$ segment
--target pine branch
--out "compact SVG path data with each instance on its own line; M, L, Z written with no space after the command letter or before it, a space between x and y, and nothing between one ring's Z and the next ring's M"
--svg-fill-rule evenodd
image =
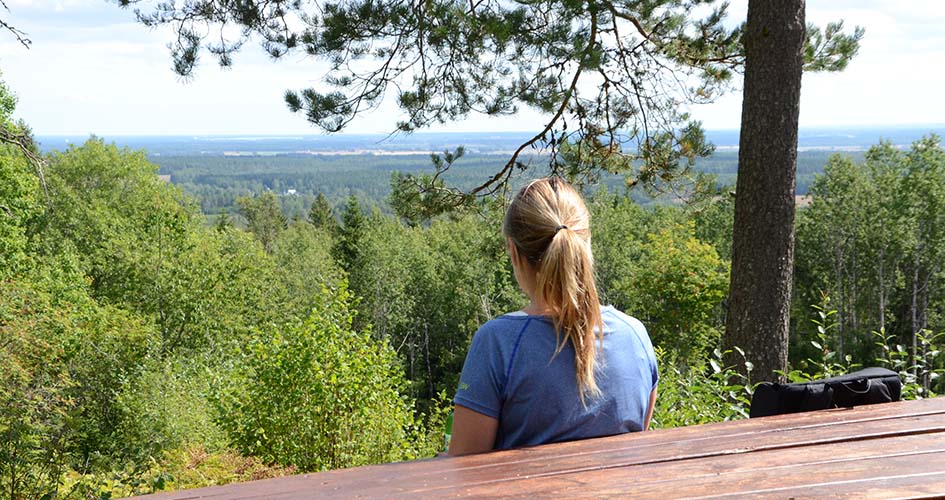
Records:
M28 38L28 34L0 19L0 28L7 30L14 35L19 43L23 45L26 49L30 48L32 41ZM4 0L0 0L0 4L7 12L11 11Z

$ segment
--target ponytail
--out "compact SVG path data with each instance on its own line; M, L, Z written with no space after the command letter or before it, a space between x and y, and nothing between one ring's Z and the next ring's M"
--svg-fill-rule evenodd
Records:
M535 292L550 311L558 339L556 356L570 340L575 352L576 378L581 400L585 403L585 392L595 398L601 393L595 379L597 344L602 338L602 322L590 241L589 213L579 193L562 180L553 177L534 181L520 191L507 211L503 227L504 234L513 241L519 252L537 269Z

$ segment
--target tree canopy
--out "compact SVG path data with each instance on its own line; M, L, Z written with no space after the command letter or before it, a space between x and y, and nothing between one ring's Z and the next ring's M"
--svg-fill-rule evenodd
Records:
M386 0L216 2L212 0L188 0L184 2L164 2L136 10L138 19L147 26L171 25L178 35L170 47L177 74L192 77L202 54L208 53L224 67L232 65L237 51L254 38L274 60L298 51L331 63L321 87L286 91L285 100L290 110L304 114L310 123L329 132L340 131L361 113L375 108L392 93L404 117L392 128L403 133L463 118L471 114L510 115L525 107L543 112L549 119L532 138L522 143L493 175L467 191L445 185L440 175L452 166L452 161L435 162L433 175L405 175L396 179L399 189L416 192L419 202L441 210L500 189L518 168L529 167L523 155L530 148L547 147L553 171L559 168L557 149L565 143L581 148L579 168L627 172L630 182L658 183L685 175L695 158L712 153L699 125L683 110L686 104L710 102L730 88L744 64L743 23L727 23L727 2L708 0L589 1L564 0L532 0L527 2L436 0L417 2ZM856 52L863 29L844 33L842 23L832 23L822 30L811 26L804 58L810 70L840 70ZM119 0L119 5L149 4L142 0Z

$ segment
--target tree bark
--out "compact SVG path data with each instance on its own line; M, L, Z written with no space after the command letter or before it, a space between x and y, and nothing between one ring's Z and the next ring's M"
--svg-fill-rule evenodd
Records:
M752 382L779 379L776 371L787 371L788 332L794 256L795 185L799 104L805 35L805 2L801 0L750 0L746 28L743 36L746 58L738 172L736 191L731 282L725 344L727 348L741 347L754 367L751 376ZM728 361L744 374L745 370L733 356Z
M917 236L914 264L914 270L912 286L911 311L911 336L912 348L911 353L913 357L912 369L914 377L917 377L917 363L914 362L918 354L917 350L918 318L917 314L918 310L918 302L917 304L918 294L919 273L921 258L921 239Z
M852 287L851 294L851 303L850 314L851 326L850 330L851 338L855 340L859 333L858 308L858 274L857 270L858 262L858 252L860 244L858 238L858 222L854 219L853 228L853 235L852 276L851 283ZM841 358L843 358L844 351L842 345L838 350ZM843 340L843 336L841 336L841 343Z
M885 336L885 311L886 307L885 284L885 255L886 247L884 244L880 249L878 267L878 283L879 305L879 326L878 331L882 332Z

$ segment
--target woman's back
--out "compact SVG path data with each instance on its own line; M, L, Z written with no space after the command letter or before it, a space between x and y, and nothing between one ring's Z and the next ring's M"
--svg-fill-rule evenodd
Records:
M599 396L586 398L582 405L575 376L575 354L569 343L555 356L558 341L552 322L546 317L518 312L501 316L485 324L474 337L455 399L456 403L499 420L494 448L499 449L588 438L643 430L651 393L657 382L656 360L643 324L611 307L603 307L601 313L605 325L597 367L597 382L601 392Z
M485 324L475 335L468 353L456 397L450 454L458 454L645 430L652 414L656 393L657 372L654 352L642 324L612 308L600 308L591 246L590 214L579 192L562 180L552 177L533 181L520 190L507 208L502 227L516 281L530 301L520 314L504 315Z

